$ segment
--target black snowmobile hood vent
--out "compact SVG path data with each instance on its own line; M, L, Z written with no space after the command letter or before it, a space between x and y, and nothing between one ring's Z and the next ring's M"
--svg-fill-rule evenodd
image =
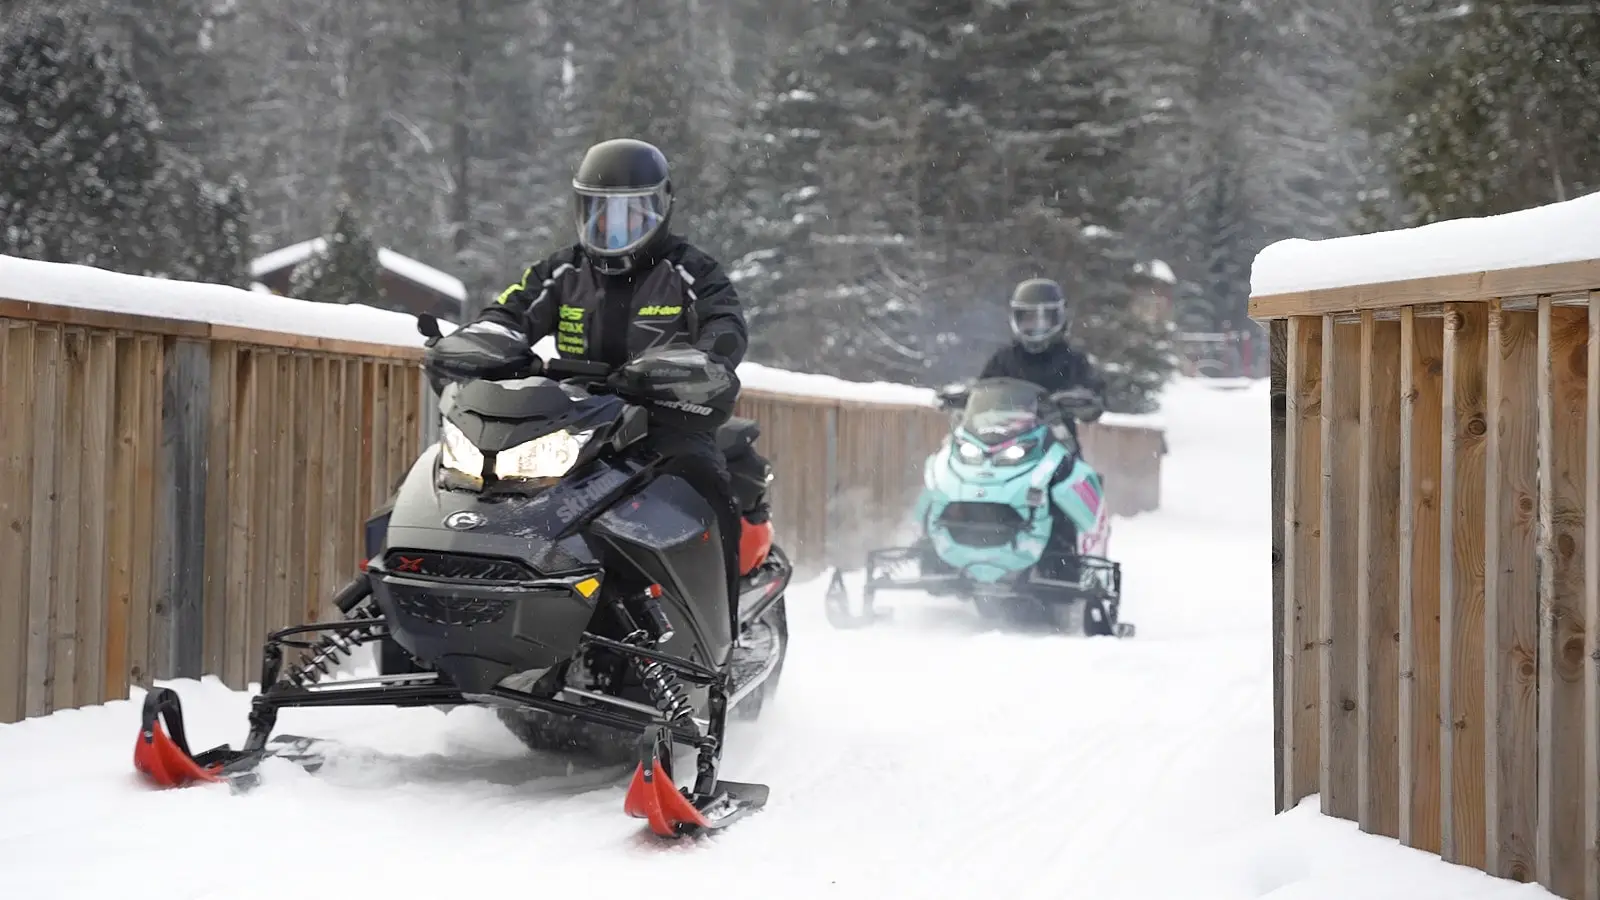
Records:
M397 549L388 553L384 560L384 566L389 572L434 578L481 583L513 583L533 581L539 577L531 568L515 560L464 554Z
M956 501L947 505L939 517L939 523L949 531L952 539L962 545L974 547L993 547L1007 545L1025 525L1025 520L1012 506L1002 504L966 501Z

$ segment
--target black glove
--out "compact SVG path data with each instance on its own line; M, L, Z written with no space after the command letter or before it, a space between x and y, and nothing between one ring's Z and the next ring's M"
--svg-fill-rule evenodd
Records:
M697 349L684 347L668 347L649 351L626 364L608 377L608 385L618 394L639 402L650 410L653 421L692 431L713 430L729 418L739 391L739 379L724 363Z
M537 373L540 367L527 336L496 322L478 321L432 341L424 352L423 367L436 380L502 379Z
M1064 412L1081 421L1093 422L1099 419L1104 411L1103 401L1096 393L1086 388L1079 387L1055 392L1050 395L1050 400Z

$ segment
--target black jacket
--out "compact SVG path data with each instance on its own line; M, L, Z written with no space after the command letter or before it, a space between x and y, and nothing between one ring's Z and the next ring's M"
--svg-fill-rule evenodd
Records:
M1038 385L1050 393L1076 388L1089 388L1103 403L1106 389L1104 381L1087 357L1064 342L1058 341L1041 353L1030 353L1017 342L997 350L986 363L978 378L1005 377L1021 379Z
M527 334L531 343L554 333L560 357L599 361L618 367L646 350L669 345L692 345L733 370L743 360L748 344L746 324L737 292L717 261L675 234L666 240L663 249L626 276L607 276L591 266L579 244L563 249L528 267L521 281L507 289L477 318L496 321Z

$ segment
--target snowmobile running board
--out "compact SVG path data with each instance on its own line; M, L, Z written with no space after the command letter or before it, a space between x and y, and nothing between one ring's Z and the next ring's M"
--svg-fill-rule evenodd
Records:
M315 649L317 645L290 636L318 631L353 632L346 639L348 647L384 638L385 620L374 615L337 622L311 623L271 632L263 652L262 684L270 685L252 698L248 736L240 750L224 744L197 754L191 751L178 694L169 688L153 687L146 695L134 751L134 767L158 788L227 782L234 791L248 790L258 783L255 769L268 757L291 759L314 773L321 763L307 751L318 739L284 735L267 745L279 711L290 707L507 705L561 715L640 734L640 757L623 808L628 815L646 819L654 834L673 839L718 829L764 807L770 790L765 786L717 779L728 705L728 677L684 658L585 632L579 648L598 647L659 664L683 680L708 687L710 722L703 732L692 718L670 720L591 707L498 686L485 695L465 695L432 672L310 684L279 680L284 646ZM698 751L694 789L678 788L669 772L673 743L689 744Z

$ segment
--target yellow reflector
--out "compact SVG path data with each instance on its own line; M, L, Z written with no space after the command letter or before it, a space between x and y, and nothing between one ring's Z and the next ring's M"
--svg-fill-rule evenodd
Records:
M575 589L586 598L591 597L598 588L600 583L598 579L591 577L575 584Z

